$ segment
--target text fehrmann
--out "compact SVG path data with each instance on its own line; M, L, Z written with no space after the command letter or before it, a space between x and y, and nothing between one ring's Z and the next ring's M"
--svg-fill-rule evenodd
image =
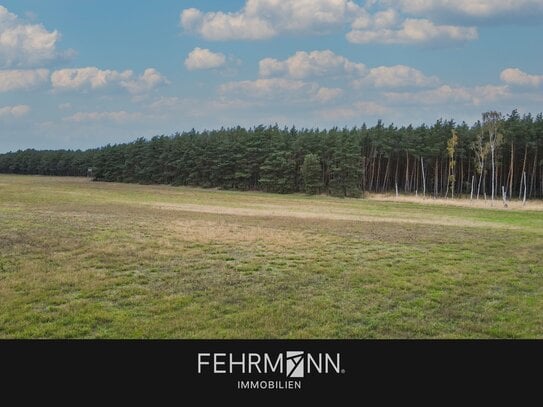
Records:
M264 353L198 353L198 374L208 373L229 375L233 374L240 375L260 375L257 380L238 380L237 389L282 390L301 389L302 383L299 379L315 374L341 374L341 354L317 353L312 353L301 351L288 351L283 353L274 354ZM263 380L261 375L275 374L274 379L279 375L287 376L285 380Z

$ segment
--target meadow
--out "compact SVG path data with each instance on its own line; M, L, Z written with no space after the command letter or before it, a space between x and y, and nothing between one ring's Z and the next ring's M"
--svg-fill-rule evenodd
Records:
M492 208L486 203L454 202L375 196L364 199L342 199L323 196L283 195L178 187L101 183L79 178L0 175L0 338L543 338L543 205L530 201L526 207L514 203L506 210L498 203Z

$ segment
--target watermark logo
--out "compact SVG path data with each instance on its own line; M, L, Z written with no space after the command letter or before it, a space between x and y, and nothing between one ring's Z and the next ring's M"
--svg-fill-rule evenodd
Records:
M293 390L302 388L302 380L313 375L333 375L342 374L346 372L341 367L341 356L338 352L334 354L326 353L314 353L297 350L290 350L285 352L275 353L199 353L197 363L198 374L229 375L237 376L237 389L243 390L247 389L254 390Z
M304 378L304 351L286 351L286 374L288 378Z

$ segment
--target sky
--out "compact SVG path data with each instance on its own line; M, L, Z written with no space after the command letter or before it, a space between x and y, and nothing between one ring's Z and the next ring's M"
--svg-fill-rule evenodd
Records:
M543 111L543 0L199 0L113 0L0 0L0 152L22 149L88 148L195 129L200 130L234 126L271 125L324 128L374 124L380 119L398 125L432 123L441 118L474 123L484 111L497 110L507 114L516 108L522 113Z

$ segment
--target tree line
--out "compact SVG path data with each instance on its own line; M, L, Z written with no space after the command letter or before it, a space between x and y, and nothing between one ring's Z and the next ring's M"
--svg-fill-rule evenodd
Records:
M454 197L470 195L475 198L520 197L524 194L529 198L543 198L543 114L522 116L516 110L505 116L497 112L484 113L481 120L472 125L439 119L433 125L403 126L385 125L381 120L374 127L335 128L324 130L257 126L249 129L239 127L200 132L192 131L149 139L140 138L131 143L108 145L98 149L41 151L30 149L0 155L0 173L69 176L92 176L95 180L102 181L263 191L278 193L305 192L309 194L327 194L344 197L360 197L365 192L398 192L438 197Z

